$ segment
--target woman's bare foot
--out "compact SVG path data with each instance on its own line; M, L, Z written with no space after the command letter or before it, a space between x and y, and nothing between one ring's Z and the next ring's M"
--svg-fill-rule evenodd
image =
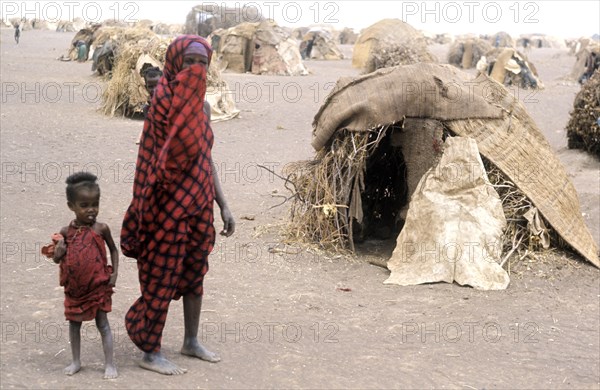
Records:
M198 342L196 338L184 341L184 344L180 352L185 355L199 358L199 359L213 363L219 362L221 359L217 354L210 351Z
M142 359L139 363L140 367L152 371L165 375L180 375L186 373L188 370L181 368L166 358L160 351L156 353L145 353Z
M113 365L112 364L110 365L107 364L105 368L104 379L114 379L118 377L118 375L116 367Z
M68 366L64 369L64 374L71 376L80 371L81 367L81 366L80 362L76 362L74 361Z

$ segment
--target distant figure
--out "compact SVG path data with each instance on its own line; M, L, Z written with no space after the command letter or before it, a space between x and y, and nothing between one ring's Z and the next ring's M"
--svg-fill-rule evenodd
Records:
M88 57L88 51L87 46L85 42L81 40L76 41L77 55L77 61L79 62L83 62L87 61Z
M524 37L522 45L523 43L524 52L526 53L530 52L531 44L529 38L525 38Z
M19 44L20 34L20 25L15 25L15 27L14 38L17 44Z
M311 58L311 54L314 43L316 39L316 34L312 39L308 41L306 48L306 58L309 59Z

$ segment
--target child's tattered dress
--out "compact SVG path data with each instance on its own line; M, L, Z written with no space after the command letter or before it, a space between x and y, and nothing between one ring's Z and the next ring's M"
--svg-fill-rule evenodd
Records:
M66 240L67 251L65 257L60 264L60 285L64 286L65 300L65 315L67 320L80 322L95 319L98 309L107 312L111 311L113 288L108 284L112 273L112 267L107 264L105 242L102 236L97 233L89 226L77 226L74 221L69 224Z

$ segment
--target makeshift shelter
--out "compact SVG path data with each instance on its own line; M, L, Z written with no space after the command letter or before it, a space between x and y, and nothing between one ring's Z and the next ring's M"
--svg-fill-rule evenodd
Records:
M214 56L220 59L223 69L238 73L250 72L254 74L273 75L304 75L309 74L303 63L297 43L282 29L274 21L264 21L259 23L243 23L226 30L217 30L208 38L215 51Z
M454 42L450 47L448 53L448 63L463 69L469 69L474 67L481 58L483 56L492 49L492 45L486 40L478 38L461 38L454 41Z
M309 30L302 38L302 41L300 45L300 52L302 57L305 58L321 60L337 60L345 58L337 46L330 32L317 28ZM310 47L310 56L308 56L307 48ZM305 49L303 53L302 47Z
M567 46L565 40L561 38L542 34L522 34L517 41L517 46L524 47L523 43L526 39L529 47L536 48L548 48L563 49L567 49Z
M126 46L138 43L142 45L159 37L149 29L145 28L118 27L116 26L101 26L93 32L91 47L92 57L93 62L92 67L92 71L96 71L101 75L108 75L112 72L116 55Z
M600 70L596 70L591 78L584 83L581 89L575 98L572 112L567 127L568 147L574 149L582 149L594 154L600 158Z
M86 27L86 23L83 19L79 18L74 18L73 21L59 21L57 25L56 30L58 32L76 32Z
M358 39L358 35L353 29L346 27L339 33L338 38L339 44L346 45L353 45L355 44L357 39Z
M224 5L220 6L216 3L208 2L208 3L197 5L192 8L186 17L186 21L184 31L187 34L195 34L203 37L207 37L216 30L230 28L246 22L257 23L265 20L262 16L260 9L254 3L245 4L241 8L239 4L234 8L228 8Z
M521 88L542 89L543 85L539 78L537 71L533 63L529 62L525 55L512 48L496 48L487 53L480 61L477 66L480 71L485 71L490 77L498 82L507 86L517 86Z
M69 59L75 61L78 55L77 52L78 51L77 46L78 42L80 41L84 42L88 49L88 53L91 47L94 40L94 35L97 30L102 26L99 25L94 25L89 28L86 28L79 30L71 41L71 46L68 52L67 58L63 58L63 60Z
M490 37L489 42L492 46L497 48L500 47L515 47L515 40L506 32L501 31L497 33Z
M507 223L500 246L503 259L493 258L498 263L503 264L523 248L534 249L564 244L598 267L598 249L582 217L576 191L561 163L523 106L506 88L482 74L476 79L452 66L423 63L383 69L360 77L340 79L314 118L312 147L317 151L314 160L289 164L285 171L296 195L292 205L288 234L289 240L315 243L328 250L353 250L358 232L363 237L393 237L408 227L413 200L422 187L421 181L443 158L448 138L455 136L473 139L484 162L490 180L500 197ZM463 182L470 177L481 177L469 171L449 166L440 168L447 179ZM443 220L455 216L455 209L442 210L439 219L422 219L421 224L435 233ZM460 231L460 220L454 220L456 230ZM418 257L410 261L420 262Z
M593 73L593 69L596 65L591 62L596 62L600 57L600 43L590 40L586 41L578 42L578 47L576 53L575 51L576 60L570 75L570 79L580 81L585 73Z
M384 19L363 30L360 34L354 46L352 62L353 67L362 69L367 73L371 72L382 67L381 62L384 61L386 66L407 64L418 62L436 62L436 58L432 54L428 52L426 40L423 34L408 24L398 19ZM394 55L383 58L375 58L376 55L384 52L386 50Z

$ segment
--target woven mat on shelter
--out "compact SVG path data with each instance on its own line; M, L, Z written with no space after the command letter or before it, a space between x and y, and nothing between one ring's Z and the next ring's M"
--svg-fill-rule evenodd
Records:
M318 151L329 141L336 130L343 128L353 131L366 131L379 125L397 122L404 117L427 118L442 120L473 118L502 118L502 108L489 103L485 98L488 85L474 83L471 76L449 65L419 63L400 67L386 68L354 79L348 78L340 79L316 115L313 124L314 129L313 147Z
M598 248L582 217L577 193L565 170L541 132L520 103L511 96L506 88L483 75L474 80L467 74L448 65L419 63L411 65L383 69L354 79L341 79L315 115L312 146L318 151L326 145L337 130L367 131L380 125L395 123L406 117L427 118L442 120L456 135L475 139L481 153L505 174L532 202L548 222L561 237L587 260L599 267Z

